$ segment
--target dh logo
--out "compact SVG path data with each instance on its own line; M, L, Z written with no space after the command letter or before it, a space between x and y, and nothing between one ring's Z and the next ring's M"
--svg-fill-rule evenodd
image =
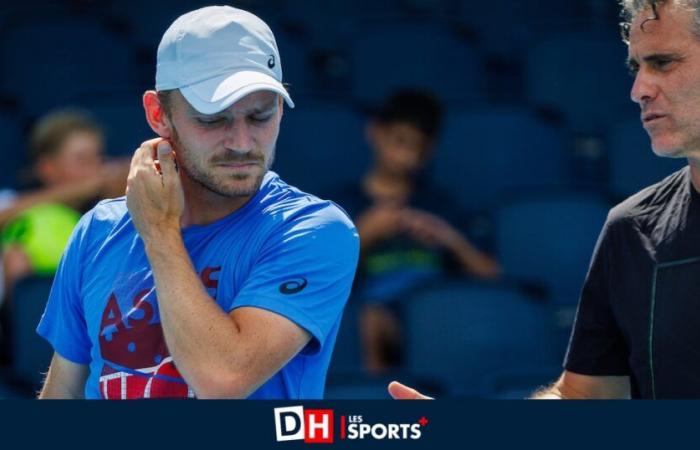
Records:
M304 410L303 406L294 406L290 407L274 408L276 434L277 442L281 441L304 440L305 443L333 443L333 410Z

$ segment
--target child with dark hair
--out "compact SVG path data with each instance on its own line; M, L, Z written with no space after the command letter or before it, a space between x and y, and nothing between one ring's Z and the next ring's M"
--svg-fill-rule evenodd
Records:
M455 225L454 204L444 192L436 190L421 172L432 155L442 122L442 106L431 94L418 90L402 90L394 94L374 112L366 130L367 139L374 154L372 165L359 184L345 189L333 198L353 216L361 239L361 255L355 297L362 299L361 330L367 369L377 372L398 363L400 359L400 301L412 288L452 271L480 278L493 279L500 275L500 267L492 258L474 247Z

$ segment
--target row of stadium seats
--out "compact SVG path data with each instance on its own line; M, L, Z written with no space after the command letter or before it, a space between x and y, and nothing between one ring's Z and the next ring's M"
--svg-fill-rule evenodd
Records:
M405 365L396 372L376 377L361 372L357 369L360 356L356 331L357 305L349 304L346 310L328 377L326 398L387 398L386 385L390 379L399 379L420 387L432 395L456 397L522 398L540 385L550 382L559 373L563 355L554 310L545 299L527 292L516 284L485 284L456 280L446 280L438 283L432 283L413 293L402 303L405 333Z
M400 86L421 86L433 90L447 103L462 105L475 99L502 98L523 101L532 106L550 109L562 115L567 128L585 132L597 132L631 107L627 96L631 83L624 69L625 47L611 28L606 34L591 30L564 34L557 32L535 38L526 47L495 64L481 44L448 23L420 20L398 22L379 17L369 20L345 19L350 25L326 24L335 31L316 43L281 26L276 31L287 81L291 83L294 94L301 97L330 97L365 105L375 103ZM148 17L148 24L133 23L134 30L147 29L153 34L147 47L134 39L135 32L108 19L109 15L43 14L16 15L0 24L0 83L6 96L16 101L24 115L35 117L48 109L62 104L80 91L125 86L140 90L152 86L156 44L164 30L180 9L184 11L202 2L174 2L171 15L161 9L161 1L149 5L160 14L152 14L139 10L137 17ZM471 5L467 9L484 7Z

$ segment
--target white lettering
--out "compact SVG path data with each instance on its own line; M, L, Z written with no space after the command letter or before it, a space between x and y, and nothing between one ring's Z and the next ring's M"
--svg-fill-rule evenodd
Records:
M313 414L309 416L308 430L309 432L309 439L316 439L316 430L321 430L323 439L329 439L329 434L330 426L329 421L330 415L321 415L322 419L320 423L316 422L317 416Z
M347 438L350 439L357 439L358 437L358 424L352 424L348 425L347 429L348 433Z
M415 424L411 425L411 431L412 431L411 435L411 439L420 439L421 435L421 428L420 424Z
M396 424L389 424L388 427L388 438L391 439L400 439L399 434L399 432L400 426Z
M386 438L387 434L387 428L385 425L381 424L375 424L372 428L372 437L375 439L380 440Z

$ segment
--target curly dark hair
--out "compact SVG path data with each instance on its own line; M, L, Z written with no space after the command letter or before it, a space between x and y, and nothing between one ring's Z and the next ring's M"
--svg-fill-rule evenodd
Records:
M422 89L404 88L395 92L373 111L373 117L377 122L382 123L406 122L414 126L423 132L431 140L436 138L439 133L442 123L443 108L438 99L431 93Z
M700 0L620 0L620 4L622 8L621 14L624 21L620 24L622 37L625 43L629 43L629 32L632 23L640 12L650 10L650 15L641 23L642 29L648 21L659 20L658 9L659 7L666 4L674 4L686 8L695 13L695 21L694 32L700 40Z

